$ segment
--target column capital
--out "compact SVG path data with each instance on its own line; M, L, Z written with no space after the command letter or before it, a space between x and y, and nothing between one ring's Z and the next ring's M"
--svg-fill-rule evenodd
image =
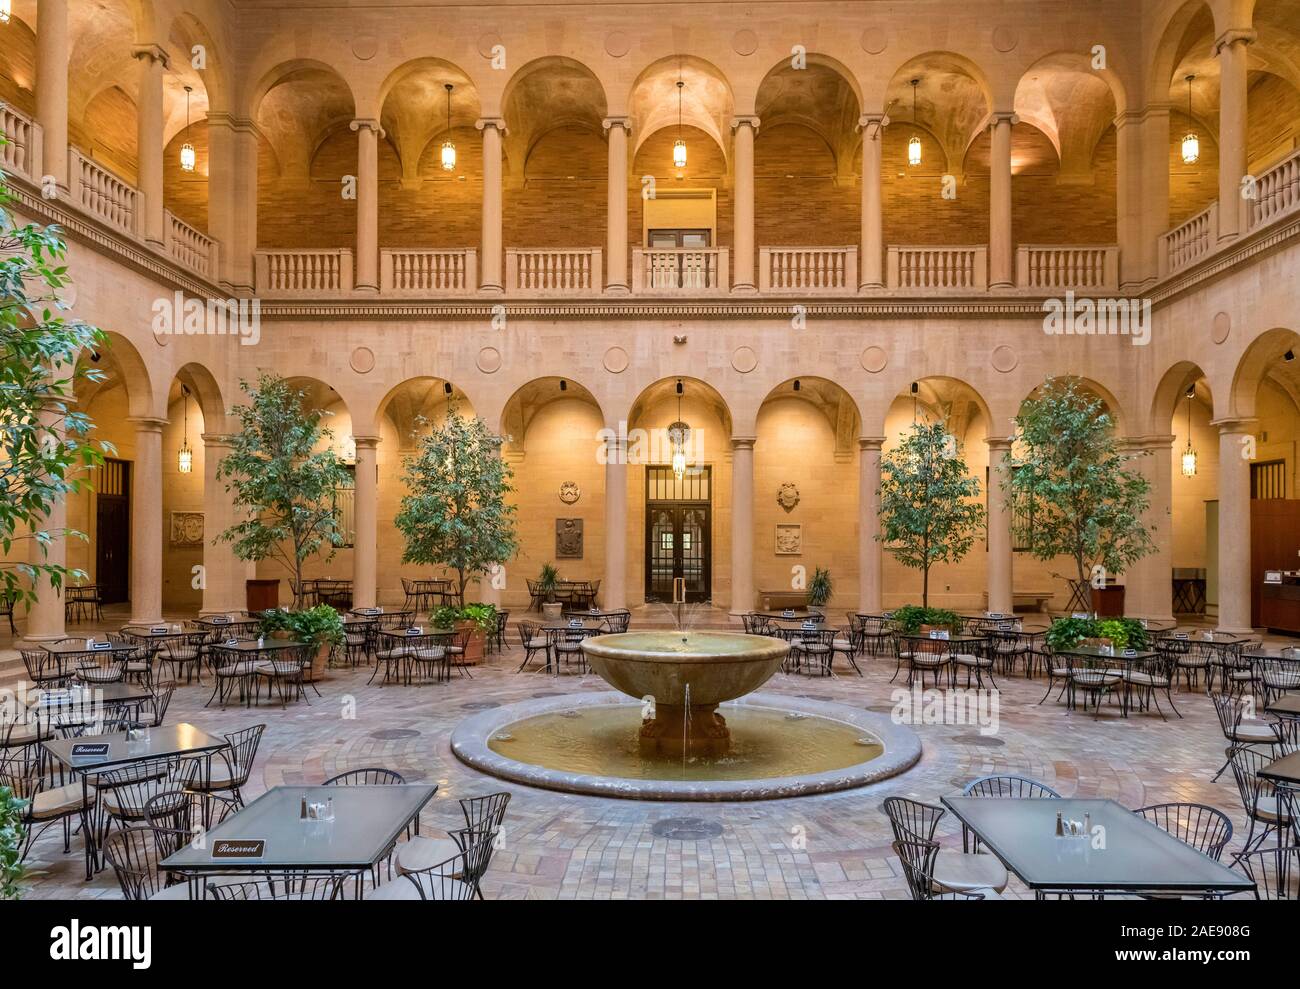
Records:
M743 126L749 126L755 134L759 131L760 119L757 115L738 115L731 120L731 129L734 131Z
M160 433L165 426L169 424L169 420L165 418L146 416L127 416L126 421L135 425L137 432L156 432Z
M1170 449L1175 439L1174 434L1147 434L1124 437L1123 441L1135 449L1141 449L1156 452Z
M611 116L603 118L602 123L603 130L608 131L615 127L621 127L630 134L631 129L631 124L630 117L626 116Z
M506 136L508 132L504 118L498 117L486 117L476 120L475 125L477 130L484 131L488 128L494 128L501 133L502 136Z
M132 57L138 59L148 59L154 62L161 62L163 69L169 68L170 58L166 50L160 45L151 43L133 45L130 50Z
M255 121L250 118L237 116L227 111L219 110L209 110L205 120L210 128L215 127L252 135L261 138L261 132Z
M882 129L890 125L890 119L887 114L883 113L865 113L860 115L856 130L863 131L867 139L876 140L880 138Z
M1014 441L1014 437L999 437L985 436L985 442L991 451L996 450L1005 452L1009 452Z
M1014 125L1020 121L1019 115L1012 111L995 111L990 114L989 125L992 128L1004 123L1008 125Z
M220 448L221 447L229 447L233 444L234 438L232 434L202 433L200 437L206 447Z
M1216 57L1221 53L1222 49L1237 43L1252 44L1257 40L1258 34L1254 29L1229 29L1221 34L1215 41L1213 47L1213 52Z
M365 449L372 450L377 448L381 441L380 436L360 435L353 435L352 439L355 446L358 450Z
M1240 417L1224 417L1210 420L1210 425L1218 428L1220 434L1227 434L1250 433L1259 421L1257 417L1248 416Z
M354 132L358 132L363 128L374 132L378 138L382 138L386 136L385 132L382 128L379 120L372 118L359 118L351 121L349 125L350 129Z
M885 437L881 436L872 436L868 437L861 437L857 440L861 451L878 451L882 448Z
M734 436L730 438L730 443L733 450L742 449L747 449L752 450L756 441L756 437L748 437Z

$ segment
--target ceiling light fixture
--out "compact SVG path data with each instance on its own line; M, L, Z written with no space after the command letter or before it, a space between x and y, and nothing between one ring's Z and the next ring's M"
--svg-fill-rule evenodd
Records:
M675 480L679 482L683 479L686 469L685 443L691 429L682 419L681 405L684 388L682 380L678 379L676 384L677 402L677 420L668 427L669 436L672 447L672 469Z
M452 126L451 105L452 84L448 83L444 86L446 91L448 139L441 146L441 166L444 171L451 171L455 169L457 157L455 145L450 138Z
M188 399L190 393L188 387L182 384L181 388L183 405L183 430L182 441L178 451L178 472L182 474L190 474L193 469L193 452L188 442Z
M687 159L687 152L686 145L682 136L682 105L684 82L679 78L676 84L678 90L679 104L678 136L673 148L673 163L675 168L682 169L686 167Z
M1181 153L1182 161L1186 164L1193 164L1199 159L1199 139L1195 129L1190 129L1181 140ZM1187 115L1190 123L1195 124L1192 115L1192 82L1195 77L1192 73L1185 77L1187 83L1188 97Z
M1187 445L1181 457L1181 471L1184 477L1194 477L1197 473L1197 465L1198 459L1197 454L1192 444L1192 401L1195 396L1195 387L1194 383L1186 391L1187 405Z
M180 165L182 170L188 172L195 172L196 162L196 153L193 144L186 140L180 150ZM187 85L184 87L186 94L186 122L185 129L187 135L190 124L190 95L193 88Z
M9 23L11 16L11 0L0 0L0 23Z
M914 133L908 143L908 165L912 167L918 166L922 159L922 149L919 134ZM912 122L915 129L917 117L916 111L917 89L919 83L919 78L913 78L910 82L913 94Z

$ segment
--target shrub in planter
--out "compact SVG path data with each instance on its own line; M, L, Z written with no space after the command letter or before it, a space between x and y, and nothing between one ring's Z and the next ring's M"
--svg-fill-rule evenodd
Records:
M431 620L433 627L437 629L448 629L470 627L471 631L465 657L467 662L476 662L482 658L487 636L495 633L497 622L497 612L494 605L481 603L471 603L460 608L449 606L441 606L432 613Z
M817 567L808 585L808 598L810 606L816 608L824 607L831 599L833 592L833 581L829 569Z
M913 605L906 605L893 610L892 621L902 634L913 635L922 633L925 628L934 628L947 629L952 635L961 631L963 623L959 615L950 610Z
M21 821L28 801L16 796L10 787L0 787L0 901L19 899L23 890L21 882L26 870L21 860L21 852L25 838L25 828Z
M344 642L344 629L341 618L334 608L325 604L301 611L287 611L275 610L264 613L259 628L260 633L265 636L283 633L285 637L301 642L314 648L313 671L319 673L333 648Z

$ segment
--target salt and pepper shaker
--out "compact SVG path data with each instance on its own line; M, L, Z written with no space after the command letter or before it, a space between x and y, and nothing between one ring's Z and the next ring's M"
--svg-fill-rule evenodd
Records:
M1055 832L1057 837L1063 837L1065 833L1062 813L1058 811L1056 815L1056 828Z
M1089 812L1085 813L1084 824L1084 835L1091 835L1092 830L1091 823L1091 816Z
M308 809L305 795L301 796L300 815L300 820L308 820Z

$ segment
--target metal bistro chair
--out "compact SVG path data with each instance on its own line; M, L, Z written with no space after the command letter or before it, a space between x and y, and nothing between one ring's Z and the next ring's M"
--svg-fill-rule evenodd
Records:
M940 848L937 842L917 838L896 840L891 846L900 863L912 899L921 901L938 900L976 900L1001 898L992 890L957 892L935 892L934 867Z
M1114 693L1124 685L1124 668L1113 665L1100 658L1094 661L1096 665L1078 666L1080 658L1066 653L1066 664L1069 671L1066 686L1067 707L1070 711L1077 709L1077 697L1081 692L1084 697L1084 712L1086 713L1090 700L1094 710L1094 718L1099 718L1101 699Z
M907 686L912 687L918 674L923 690L927 673L933 677L935 689L940 686L940 676L942 675L946 684L951 685L953 678L953 656L947 640L916 636L899 636L897 640L899 663L906 662L908 673Z
M1216 808L1196 803L1166 803L1137 808L1134 813L1216 861L1220 860L1223 851L1233 836L1233 827L1230 819Z
M172 669L172 680L179 680L179 672L183 669L185 673L185 683L196 681L201 684L203 649L209 638L209 632L201 631L177 637L168 638L164 643L164 649L160 656L160 665L170 665Z
M865 614L854 614L859 623L859 639L862 650L874 657L879 656L887 650L890 637L890 632L887 619L882 616Z
M436 683L443 683L450 680L451 668L452 663L450 649L457 633L451 630L434 631L413 637L406 648L405 661L409 670L417 672L424 679L431 679Z
M626 609L621 609L605 614L604 624L609 633L614 634L626 633L629 629L631 618L631 612Z
M935 892L967 892L990 889L1000 892L1005 889L1009 881L1007 870L994 855L941 851L928 869ZM938 825L946 812L945 808L901 797L889 797L883 804L896 840L934 842Z
M266 727L264 723L239 731L226 733L227 746L217 751L215 757L202 759L197 773L191 785L192 789L210 793L228 792L237 809L244 807L241 790L250 777L262 735Z
M841 628L838 634L833 637L831 642L832 654L830 663L833 667L835 655L843 655L860 678L863 674L856 661L857 656L862 650L862 637L860 623L855 627L856 616L850 613L848 625Z
M1300 845L1257 850L1239 855L1237 863L1250 879L1256 883L1255 899L1274 900L1300 900Z
M486 835L472 845L464 849L454 839L450 842L457 850L445 859L424 869L401 872L398 878L374 889L367 899L378 901L445 900L467 901L481 897L479 882L489 863L496 835ZM466 828L462 842L473 836Z
M278 875L268 874L267 878L258 880L215 884L210 881L207 885L207 896L212 899L223 901L267 900L278 901L330 901L342 898L342 886L346 877L342 874L315 876L296 873L286 873Z
M259 703L262 683L266 681L269 699L278 693L282 708L287 708L288 701L301 699L309 704L304 685L304 666L310 666L313 651L311 647L285 649L267 659L257 661L254 668L254 694L253 703Z
M1242 697L1212 691L1210 695L1224 737L1230 744L1225 762L1211 780L1216 782L1231 763L1233 752L1253 746L1266 745L1272 748L1278 745L1282 738L1278 723L1254 720L1254 703Z
M172 853L166 846L160 845L157 831L153 827L138 826L123 829L111 835L104 844L104 854L113 868L124 898L129 901L162 900L189 900L189 884L185 882L173 882L171 875L161 868L160 863Z
M1173 655L1156 652L1155 657L1129 667L1123 671L1125 694L1124 704L1126 709L1132 709L1134 695L1136 695L1139 710L1146 711L1153 701L1162 720L1167 720L1158 700L1157 691L1163 692L1171 709L1181 719L1181 714L1172 700L1172 689L1176 676L1176 659Z
M549 669L550 663L549 641L540 624L534 622L521 620L517 624L521 645L526 653L516 672L523 672L538 651L543 654L545 664L544 669Z
M38 648L19 650L28 677L36 687L44 688L66 686L72 678L73 670L66 662L66 657Z
M576 664L579 673L587 673L585 654L581 648L581 642L594 632L583 627L574 628L562 627L562 628L546 630L554 663L554 673L558 676L562 671L562 664Z
M456 831L448 830L445 837L416 836L400 846L396 856L397 873L402 874L424 872L453 857L455 853L464 849L463 834L458 836ZM461 799L460 804L466 824L464 831L474 836L495 836L501 830L511 797L510 793L503 791L478 797Z
M191 789L162 792L151 798L145 805L145 820L154 833L164 859L178 851L206 831L217 826L237 810L234 800L217 794Z
M835 629L804 630L804 629L791 630L789 637L790 647L788 662L794 672L802 672L806 663L810 672L815 670L818 675L830 676L834 653L833 644L836 634Z
M1270 657L1257 660L1256 677L1263 694L1263 699L1266 706L1287 693L1300 690L1300 659L1292 649L1286 649L1277 657Z
M1233 861L1238 861L1262 845L1272 831L1277 831L1277 843L1280 848L1284 843L1284 837L1293 825L1284 800L1278 792L1275 784L1259 775L1259 771L1267 767L1273 760L1268 756L1250 748L1230 749L1228 751L1232 768L1244 809L1250 825L1243 848ZM1256 826L1263 826L1259 836L1255 838Z
M1061 795L1045 784L1027 777L1015 775L991 775L974 779L963 788L962 795L966 797L987 798L1041 799L1059 799ZM962 829L963 851L978 851L980 843L978 838L964 823Z
M504 651L508 646L508 623L510 612L507 610L497 612L497 621L495 631L492 637L492 641L497 651Z

